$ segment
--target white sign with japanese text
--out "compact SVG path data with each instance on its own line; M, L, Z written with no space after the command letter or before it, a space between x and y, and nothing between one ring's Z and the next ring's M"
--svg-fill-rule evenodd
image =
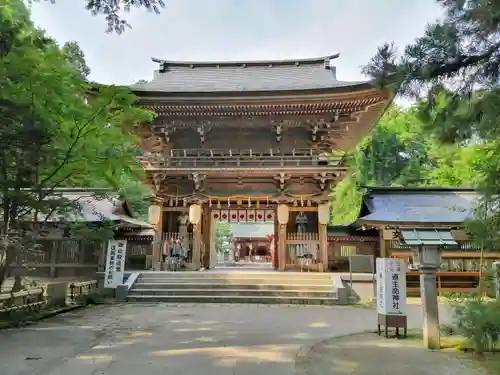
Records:
M376 271L377 275L376 279L377 283L377 313L384 315L395 315L406 316L406 304L407 298L406 277L407 267L405 261L401 259L391 258L377 258L376 265Z
M115 288L119 285L123 283L127 240L110 240L108 242L105 273L104 286L106 288Z

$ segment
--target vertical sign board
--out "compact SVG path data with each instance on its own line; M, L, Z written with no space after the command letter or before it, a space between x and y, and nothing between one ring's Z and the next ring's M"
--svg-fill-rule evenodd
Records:
M123 283L127 240L110 240L108 242L105 273L104 286L106 288L115 288L119 285Z
M406 316L406 302L407 298L406 277L406 264L403 259L389 258L378 258L376 262L377 282L377 311L379 315L394 316Z

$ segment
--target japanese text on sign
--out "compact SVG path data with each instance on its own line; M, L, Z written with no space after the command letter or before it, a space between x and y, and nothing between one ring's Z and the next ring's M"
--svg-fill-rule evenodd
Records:
M406 315L406 265L403 259L383 258L377 258L377 310L379 314L388 315Z
M127 240L109 240L108 244L106 260L105 276L104 285L105 288L116 288L120 284L122 284L124 275L124 269L126 253L126 248Z

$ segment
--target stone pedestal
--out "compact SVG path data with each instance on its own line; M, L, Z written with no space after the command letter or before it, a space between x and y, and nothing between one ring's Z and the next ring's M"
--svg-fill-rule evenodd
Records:
M429 265L421 265L420 269L422 273L420 280L421 297L423 312L423 331L424 345L429 349L440 349L440 336L439 313L438 299L436 281L436 268Z

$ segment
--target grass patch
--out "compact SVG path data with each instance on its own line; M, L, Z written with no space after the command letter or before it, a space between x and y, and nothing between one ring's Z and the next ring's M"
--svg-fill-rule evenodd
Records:
M449 334L442 332L441 335L441 351L447 353L454 353L459 356L459 358L472 361L475 367L477 366L482 369L486 370L490 375L500 375L500 343L495 347L492 352L477 354L475 352L473 343L469 340L461 335ZM423 341L423 334L422 330L412 329L408 331L408 335L407 339L418 341Z

